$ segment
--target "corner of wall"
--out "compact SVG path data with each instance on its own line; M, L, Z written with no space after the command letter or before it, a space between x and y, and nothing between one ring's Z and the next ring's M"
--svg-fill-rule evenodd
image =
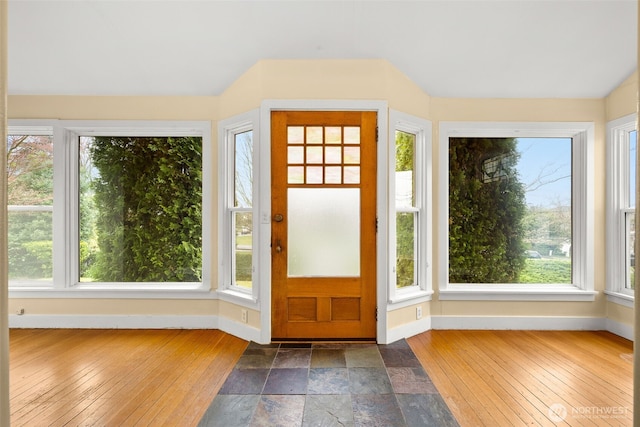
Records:
M608 95L605 99L605 103L606 121L610 121L631 114L636 113L638 98L638 70L637 70Z

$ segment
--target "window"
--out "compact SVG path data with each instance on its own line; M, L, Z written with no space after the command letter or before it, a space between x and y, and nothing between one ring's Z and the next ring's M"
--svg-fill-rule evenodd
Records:
M444 273L441 288L441 299L486 299L494 297L519 299L536 298L546 293L545 299L593 299L593 247L591 234L593 180L588 171L593 149L592 124L585 123L441 123L440 179L445 189L440 196L441 268Z
M49 136L11 132L9 143L32 151L14 156L20 165L14 187L23 200L16 199L15 212L26 216L20 220L20 226L29 231L32 241L24 241L25 232L16 230L15 235L21 239L23 270L33 270L32 261L23 255L32 249L43 261L48 252L48 264L41 260L39 276L28 277L46 281L46 286L38 286L39 290L54 289L74 292L113 291L154 291L173 291L209 290L209 246L203 239L210 229L209 215L210 203L210 164L210 124L203 122L90 122L52 121ZM12 284L12 290L27 289L18 282ZM39 168L24 168L37 160Z
M51 286L53 279L53 131L50 127L31 127L26 129L10 128L7 142L8 213L8 231L9 277L11 286Z
M430 150L429 137L431 133L429 122L397 112L390 111L390 121L395 124L391 129L390 142L392 140L390 157L392 174L390 181L393 196L390 211L391 220L389 224L391 237L390 246L392 264L390 281L392 285L390 292L392 302L423 295L431 292L430 273L431 258L430 247L431 236L430 227L430 220L427 216L431 205Z
M637 141L636 116L630 115L609 123L607 127L607 262L607 292L610 298L624 304L632 299L634 292L635 270L635 254L634 250L635 236L635 197Z
M572 216L571 184L572 138L449 138L449 283L527 283L572 284L571 268Z
M256 217L253 212L256 208L254 183L255 165L256 159L254 137L257 133L255 116L252 113L221 122L219 126L220 154L221 184L220 195L221 199L220 246L221 271L219 290L222 296L230 295L255 301L254 275L257 255L254 250L257 245L257 238L254 234Z
M200 282L202 278L202 138L198 136L159 137L137 136L102 136L78 136L80 263L79 282Z

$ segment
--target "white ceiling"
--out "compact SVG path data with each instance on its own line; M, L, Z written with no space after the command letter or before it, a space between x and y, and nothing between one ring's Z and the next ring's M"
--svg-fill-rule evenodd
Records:
M9 94L122 95L219 95L245 71L261 59L386 59L433 97L604 97L635 71L637 62L637 0L550 0L346 1L142 0L83 0L9 0Z

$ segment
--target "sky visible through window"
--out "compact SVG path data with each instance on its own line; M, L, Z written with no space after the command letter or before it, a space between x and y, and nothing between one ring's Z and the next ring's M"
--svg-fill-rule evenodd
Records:
M517 166L521 181L525 187L526 193L526 202L528 206L548 207L571 206L571 152L572 138L517 138L517 149L521 156Z

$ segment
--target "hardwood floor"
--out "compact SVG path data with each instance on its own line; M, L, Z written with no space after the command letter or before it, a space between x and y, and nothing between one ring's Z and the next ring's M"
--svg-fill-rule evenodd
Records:
M502 331L429 331L407 340L461 426L518 426L531 425L554 426L631 426L633 413L632 342L605 332ZM550 408L557 410L550 413Z
M248 343L217 330L34 330L14 329L10 331L11 416L12 426L196 426ZM429 331L407 340L462 427L539 425L544 426L632 426L632 343L609 333L599 332L464 331ZM567 412L549 413L550 407Z
M37 330L12 329L10 333L10 398L12 426L161 426L196 426L248 343L218 330Z

